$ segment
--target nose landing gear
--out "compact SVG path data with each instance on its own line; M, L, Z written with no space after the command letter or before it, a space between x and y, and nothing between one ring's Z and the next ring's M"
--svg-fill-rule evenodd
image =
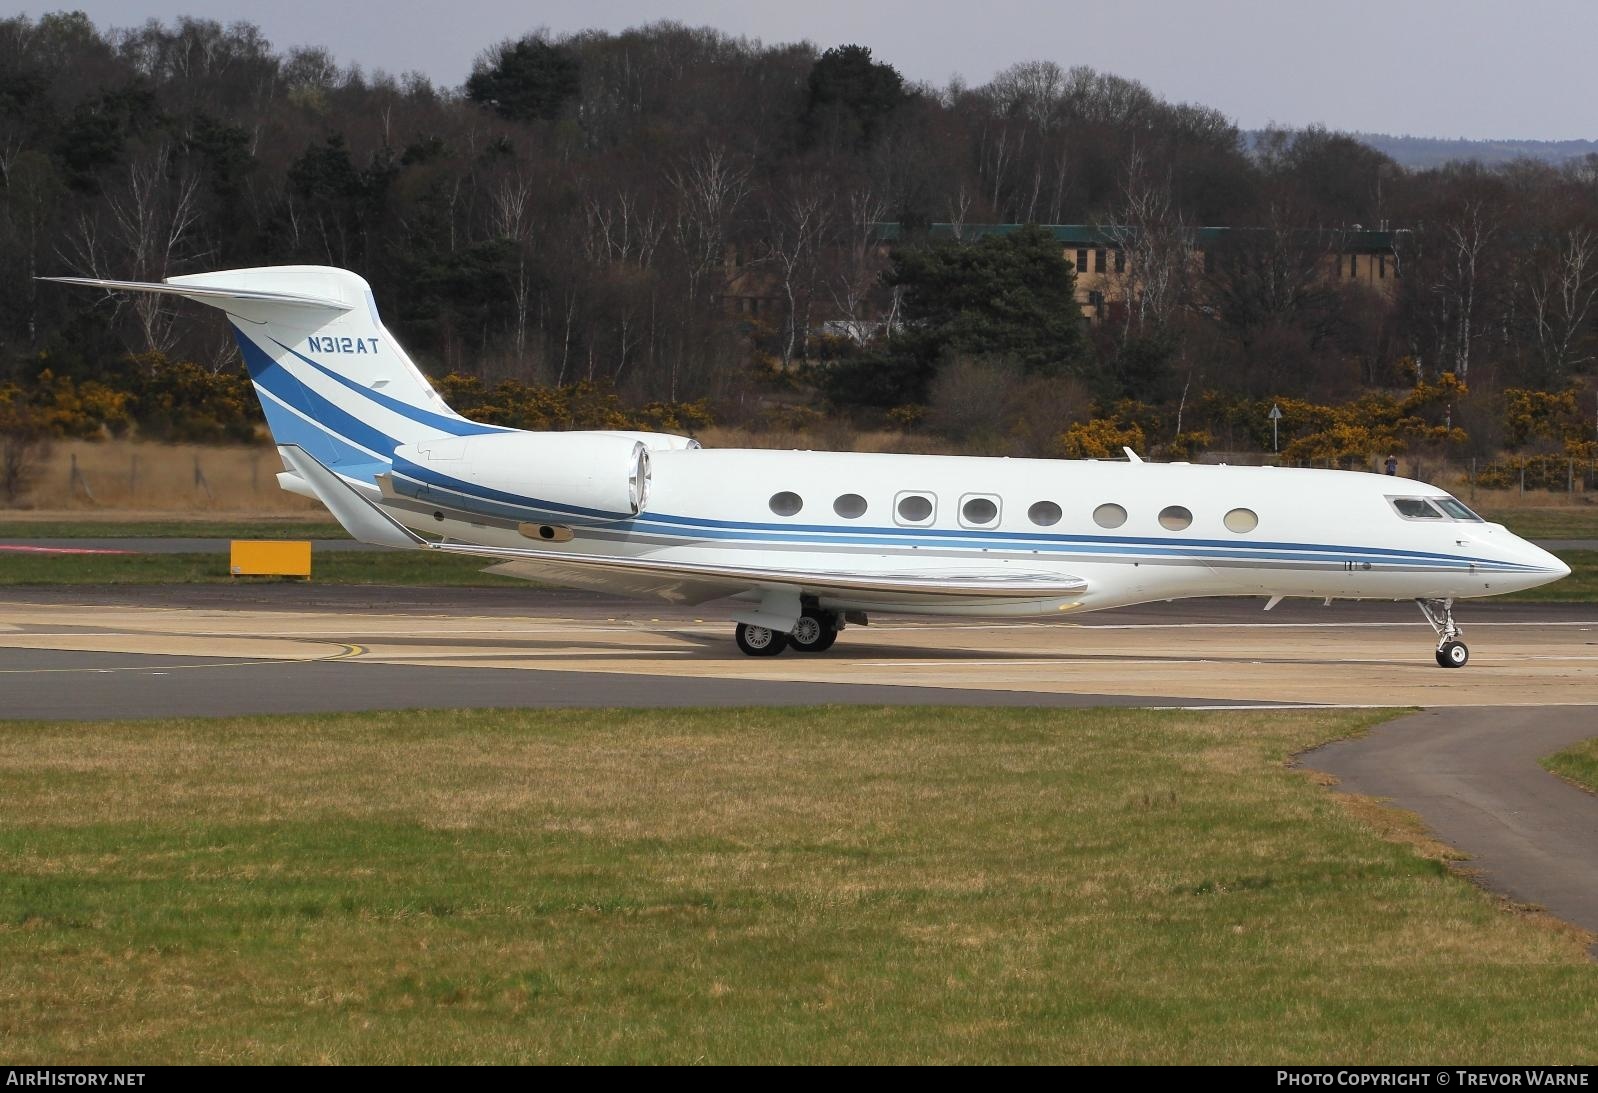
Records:
M1438 642L1435 656L1438 666L1446 668L1459 668L1465 666L1469 659L1469 650L1463 641L1459 640L1462 632L1453 619L1452 610L1452 599L1417 599L1416 602L1427 621L1438 635Z

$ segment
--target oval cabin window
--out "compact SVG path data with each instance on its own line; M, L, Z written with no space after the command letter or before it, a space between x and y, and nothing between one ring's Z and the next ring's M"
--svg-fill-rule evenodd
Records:
M989 497L978 496L965 499L961 509L962 521L968 525L981 526L991 525L997 520L999 509L997 503Z
M1093 518L1096 524L1107 529L1115 529L1123 525L1127 519L1127 512L1122 506L1112 503L1107 503L1099 506L1093 511Z
M1180 506L1168 506L1160 512L1158 519L1161 526L1167 530L1178 531L1184 530L1191 525L1193 518L1191 513L1187 508Z
M1033 504L1028 511L1029 518L1033 524L1040 526L1051 526L1059 522L1062 517L1062 511L1059 505L1050 501L1040 501Z
M925 523L931 518L933 511L933 504L930 498L924 495L916 494L907 494L900 498L897 504L896 509L899 518L906 523L917 524Z
M770 499L769 506L772 512L778 516L789 517L795 515L801 511L803 503L799 495L790 491L784 491L773 495Z
M857 519L867 511L867 502L862 496L855 494L846 494L838 497L835 501L833 507L835 514L846 519Z
M1257 514L1247 508L1237 508L1228 512L1223 519L1224 526L1230 531L1240 534L1251 532L1257 528L1259 521Z

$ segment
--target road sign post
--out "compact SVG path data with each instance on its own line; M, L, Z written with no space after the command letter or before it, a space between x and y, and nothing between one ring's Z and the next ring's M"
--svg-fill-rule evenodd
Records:
M1284 416L1278 405L1273 403L1268 415L1270 421L1272 426L1273 438L1273 452L1279 451L1278 434L1278 427L1280 421Z

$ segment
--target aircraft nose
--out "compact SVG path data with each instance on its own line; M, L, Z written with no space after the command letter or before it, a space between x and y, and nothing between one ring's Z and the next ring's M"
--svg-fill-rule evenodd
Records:
M1546 573L1546 580L1541 583L1548 583L1569 576L1571 572L1569 565L1552 553L1531 543L1521 540L1526 563Z
M1515 572L1498 574L1499 586L1506 590L1525 590L1550 584L1571 575L1571 568L1564 561L1538 545L1511 533L1500 525L1486 525L1471 537L1487 557L1495 557L1513 565Z

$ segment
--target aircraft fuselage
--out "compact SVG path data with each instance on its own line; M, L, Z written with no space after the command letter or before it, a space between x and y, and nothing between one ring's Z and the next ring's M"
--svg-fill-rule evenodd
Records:
M389 497L401 522L417 530L509 549L528 545L523 526L547 523L571 529L570 552L731 564L755 556L766 564L808 572L1050 573L1083 578L1088 588L1078 595L956 603L934 596L825 596L820 604L838 610L1014 615L1096 610L1155 600L1224 595L1452 599L1495 595L1548 582L1569 571L1558 559L1498 525L1444 511L1438 504L1460 505L1438 488L1405 478L1353 472L1255 467L698 448L650 452L647 499L638 513L560 504L538 496L536 467L519 468L525 491L479 490L463 479L427 482L424 496ZM1421 501L1425 517L1404 516L1393 503Z

